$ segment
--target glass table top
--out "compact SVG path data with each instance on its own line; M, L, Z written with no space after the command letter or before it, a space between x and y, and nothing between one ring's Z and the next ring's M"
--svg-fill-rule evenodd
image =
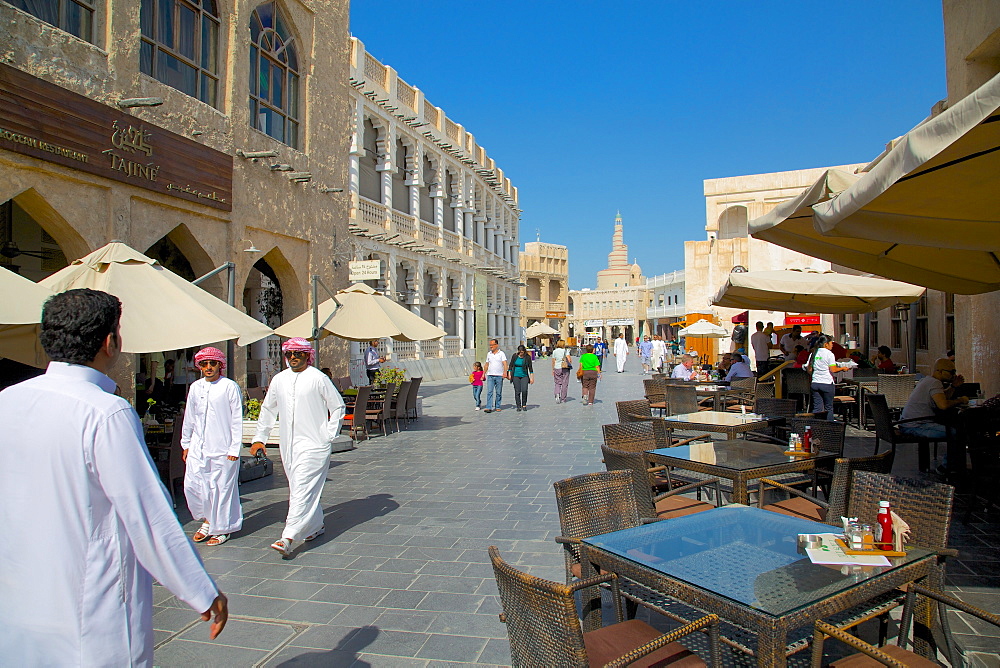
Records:
M815 459L817 455L827 456L827 453L811 453L799 456L785 455L786 446L768 443L739 439L692 443L685 445L648 451L649 453L666 457L718 466L735 470L745 470L788 463L794 461L804 461Z
M906 557L892 558L888 567L814 565L797 547L797 535L801 533L837 533L835 527L746 506L733 505L584 539L584 543L650 568L671 577L774 616L780 616L848 590L856 585L931 554L927 549L911 548Z
M768 420L766 416L750 413L743 414L724 411L701 411L692 413L684 413L666 416L660 419L670 422L682 422L695 423L725 427L746 425L752 423L756 423Z

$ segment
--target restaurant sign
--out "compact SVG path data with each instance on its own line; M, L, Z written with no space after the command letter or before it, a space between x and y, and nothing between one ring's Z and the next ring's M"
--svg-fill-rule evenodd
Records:
M790 315L786 314L784 322L785 326L804 325L821 325L821 320L820 315L814 314L802 314Z
M607 320L607 326L629 326L634 325L634 319L629 318L627 319L611 319Z
M546 318L557 319L561 319L566 317L566 313L561 311L546 311L545 316Z
M356 282L370 280L379 280L381 277L381 260L367 260L365 261L353 261L349 262L349 281Z
M585 327L600 327L604 325L604 320L598 319L596 320L586 320L584 323Z
M0 63L0 148L80 170L88 173L226 211L232 211L232 157L119 110L30 75Z

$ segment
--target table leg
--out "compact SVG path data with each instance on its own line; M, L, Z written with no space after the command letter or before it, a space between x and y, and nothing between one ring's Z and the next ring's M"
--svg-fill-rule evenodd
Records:
M757 664L760 668L783 668L787 667L786 648L786 633L777 629L769 628L765 626L758 631Z
M580 590L582 609L581 621L584 632L595 630L602 627L602 607L600 586L595 586ZM589 557L586 546L581 546L581 579L586 579L598 574Z
M748 479L742 475L738 475L733 480L733 485L732 502L745 505L749 505Z

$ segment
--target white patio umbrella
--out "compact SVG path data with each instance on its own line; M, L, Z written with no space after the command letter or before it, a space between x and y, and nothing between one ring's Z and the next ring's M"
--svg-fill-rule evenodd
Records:
M0 356L43 369L48 364L48 358L42 349L38 338L39 324L44 301L54 293L49 289L6 269L0 268L0 292L4 297L0 302Z
M730 274L726 283L714 297L712 304L725 307L808 313L857 313L874 312L897 304L915 302L924 292L924 288L900 282L870 277L828 272L786 270L737 273Z
M446 331L433 325L394 301L380 294L365 284L358 283L336 293L335 297L322 302L318 307L318 322L321 332L319 338L331 335L354 341L368 341L385 337L403 341L415 341L439 339L447 335ZM277 328L274 332L284 337L312 338L314 313L311 309Z
M88 288L104 291L117 296L122 302L122 351L129 353L154 352L184 348L234 339L241 345L247 345L273 333L270 328L167 269L154 260L120 242L112 242L39 282L56 293L75 288Z
M729 337L729 332L720 326L703 319L699 319L698 321L687 327L679 330L678 335L684 337L721 338Z
M529 339L539 336L559 334L559 331L541 322L536 322L529 326L525 331L525 337Z
M910 131L869 171L835 196L802 203L810 209L779 206L769 214L750 222L750 235L831 262L881 276L947 292L973 294L1000 290L1000 216L995 202L1000 187L1000 74L966 98Z

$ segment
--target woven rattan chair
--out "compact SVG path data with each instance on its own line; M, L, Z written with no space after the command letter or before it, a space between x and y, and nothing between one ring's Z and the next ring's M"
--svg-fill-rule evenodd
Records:
M391 408L392 416L395 422L397 433L400 429L400 419L404 420L402 425L406 426L407 422L407 404L413 382L408 380L401 382L395 400L391 402ZM389 400L388 394L386 400Z
M407 420L417 419L419 417L417 413L417 401L419 388L422 381L422 377L411 378L411 385L407 396L406 407L406 414Z
M844 630L820 620L815 623L812 660L812 668L819 668L823 665L823 640L828 636L837 639L858 650L860 653L839 660L828 665L836 667L883 665L899 668L925 667L932 668L941 665L905 648L910 639L910 630L913 625L913 617L923 596L925 606L936 602L944 631L945 645L945 657L951 666L962 665L962 661L956 662L957 656L948 624L945 606L951 607L994 626L1000 628L1000 616L958 600L951 596L917 585L911 585L907 591L896 645L877 647L864 642Z
M918 467L920 471L927 471L930 466L930 443L939 443L947 439L931 439L909 434L905 434L898 429L899 422L893 422L890 407L885 397L879 394L869 394L867 398L868 406L868 416L873 419L875 430L875 452L877 452L882 441L889 442L894 453L898 445L916 445L918 449Z
M810 418L797 417L788 420L788 426L775 429L783 443L787 441L787 434L794 433L803 434L806 427L810 427L812 438L816 440L820 456L838 458L843 457L846 434L846 423ZM815 493L817 485L823 485L825 490L828 489L833 473L831 469L818 466L811 473ZM790 479L776 478L788 485ZM802 474L791 474L793 476L797 475L801 478Z
M841 517L846 515L851 483L855 471L866 471L887 474L891 471L894 453L889 451L870 457L852 458L838 458L835 462L830 490L825 501L776 480L765 478L759 479L758 506L769 511L839 526ZM766 498L768 489L779 489L789 494L788 499L768 504Z
M652 418L650 401L644 399L635 400L621 401L615 403L619 423L623 423L639 421L639 418Z
M698 404L696 389L695 385L667 385L665 388L665 397L667 410L667 414L672 415L697 412L701 409Z
M369 401L369 405L366 413L367 420L372 423L372 427L378 426L383 435L387 435L387 424L391 419L391 399L395 390L396 383L387 383L384 389L384 395L382 401Z
M555 539L564 549L567 582L580 577L581 571L579 546L583 538L637 526L641 523L633 475L630 470L617 470L585 474L554 482L554 486L561 529L561 535Z
M903 409L916 384L916 374L894 375L881 374L877 376L877 384L876 393L884 396L889 407L894 415Z
M643 452L661 447L667 447L666 443L661 444L657 442L652 421L635 421L615 424L602 425L602 429L605 445L622 450Z
M710 640L710 665L721 665L717 615L708 615L664 635L644 622L635 619L624 621L617 576L611 573L603 574L569 585L549 581L523 573L503 560L495 546L489 546L489 554L493 566L503 612L500 618L507 628L513 666L529 668L612 666L675 666L679 668L706 666L705 662L676 641L694 632L707 628ZM584 633L577 611L575 591L610 582L617 623Z
M655 410L662 414L666 410L665 391L665 381L661 378L649 378L643 380L645 398L650 404L652 410Z
M730 381L730 388L737 391L729 395L727 399L727 410L739 410L739 405L751 406L754 404L757 381L756 377L748 378L736 378Z
M790 418L795 416L797 412L797 405L794 399L781 399L760 397L755 400L754 407L754 413L771 417L786 417Z
M790 398L792 394L803 398L799 404L799 412L808 412L810 409L812 390L811 389L811 378L809 374L805 369L789 367L782 370L782 379L785 397Z
M651 465L645 453L624 451L602 446L603 460L608 471L631 470L635 481L635 493L640 515L646 518L670 519L696 513L716 507L700 500L702 488L709 487L714 493L717 504L721 498L721 491L718 478L708 478L676 487L667 467ZM694 499L682 495L695 491L698 498ZM660 492L665 478L668 491Z
M352 438L356 443L359 431L367 435L367 410L371 387L369 386L361 386L358 390L353 407L343 418L342 426L348 428Z

